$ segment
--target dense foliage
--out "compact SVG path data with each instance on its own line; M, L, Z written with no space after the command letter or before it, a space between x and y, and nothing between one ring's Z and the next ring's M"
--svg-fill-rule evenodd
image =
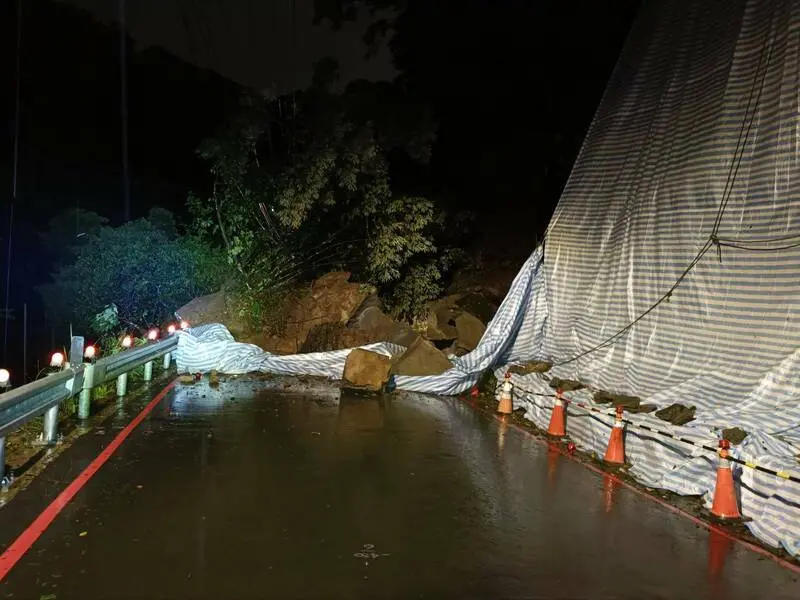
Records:
M267 99L253 98L222 134L203 143L199 154L208 161L215 181L208 197L192 196L189 201L197 232L206 239L218 239L225 245L229 262L237 271L245 293L253 298L277 291L299 278L337 267L353 271L358 279L377 285L395 314L406 317L418 316L427 301L439 294L443 262L435 239L445 217L435 202L414 192L413 186L398 184L393 173L402 163L405 175L426 164L436 132L432 120L391 84L354 83L342 92L334 92L335 66L326 60L318 65L313 88L288 98Z
M155 224L146 218L117 227L101 226L95 232L82 235L80 245L63 250L70 258L52 274L52 281L39 289L50 317L56 323L71 323L76 331L93 331L99 334L109 333L108 318L112 312L117 324L125 328L145 328L171 318L175 310L194 297L218 289L224 275L224 263L220 253L192 236L178 236L169 212L155 211Z

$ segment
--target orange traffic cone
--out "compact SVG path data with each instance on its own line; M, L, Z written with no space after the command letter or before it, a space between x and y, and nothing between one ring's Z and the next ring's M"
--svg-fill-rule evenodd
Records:
M556 397L553 409L551 414L551 418L548 429L548 435L556 437L563 437L566 435L565 426L565 418L564 403L561 389L559 388L556 392Z
M605 462L616 465L621 465L625 463L624 450L623 428L624 430L623 413L624 410L622 406L616 406L616 417L614 425L612 429L607 449L604 458Z
M500 397L497 411L502 414L511 414L513 411L513 407L512 392L513 386L511 382L511 374L506 371Z
M727 458L729 453L730 441L723 439L719 441L720 448L719 452L720 460L718 466L716 482L711 512L715 516L722 519L737 519L742 517L738 507L730 461Z

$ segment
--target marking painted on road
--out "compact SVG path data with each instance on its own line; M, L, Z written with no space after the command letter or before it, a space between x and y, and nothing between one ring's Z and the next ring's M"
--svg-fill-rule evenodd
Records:
M149 404L123 429L119 433L84 470L72 481L8 548L0 557L0 582L4 579L13 568L44 532L67 505L118 449L126 439L157 405L161 402L178 380L173 380L153 398Z

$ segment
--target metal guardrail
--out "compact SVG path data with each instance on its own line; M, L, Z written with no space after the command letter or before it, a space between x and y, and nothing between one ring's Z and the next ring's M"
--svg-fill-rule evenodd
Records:
M177 336L174 335L161 341L125 351L96 361L92 366L94 371L93 376L95 386L109 381L140 366L144 365L170 353L173 347L177 346ZM0 424L3 420L0 416Z
M0 394L0 480L5 478L5 437L37 417L44 415L42 441L45 445L55 443L57 436L58 408L63 401L79 395L78 416L82 419L88 419L93 388L116 379L116 393L118 397L126 396L128 373L139 367L144 366L144 381L152 380L154 361L163 357L163 369L169 369L172 351L177 345L177 334L168 338L103 358L91 363L82 364L83 348L83 339L79 337L73 338L70 362L64 370Z
M80 391L83 383L84 371L84 366L80 365L77 369L69 369L46 378L35 381L27 385L9 391L0 396L0 437L3 438L31 420L41 415L48 409L59 404L73 395L73 390Z

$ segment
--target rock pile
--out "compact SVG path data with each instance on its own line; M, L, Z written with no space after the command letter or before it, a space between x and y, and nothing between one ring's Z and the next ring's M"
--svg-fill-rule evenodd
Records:
M459 294L448 296L431 303L427 320L415 328L394 319L382 310L380 301L372 286L351 282L348 272L331 272L315 280L307 291L287 299L285 327L280 335L251 330L227 308L225 292L197 298L177 311L194 325L214 322L223 323L238 340L255 344L270 352L281 354L317 352L356 347L376 342L389 342L408 348L403 355L392 359L362 350L350 354L343 376L346 384L356 390L375 391L383 390L391 375L436 375L452 367L450 357L463 355L476 348L499 305L499 299L491 291L478 288Z

